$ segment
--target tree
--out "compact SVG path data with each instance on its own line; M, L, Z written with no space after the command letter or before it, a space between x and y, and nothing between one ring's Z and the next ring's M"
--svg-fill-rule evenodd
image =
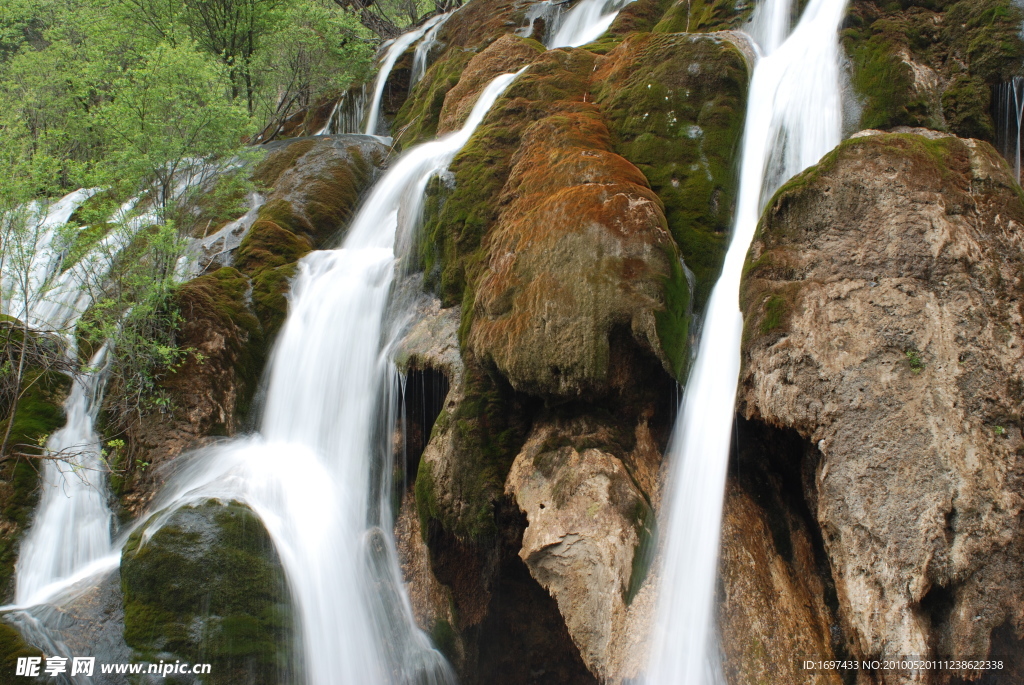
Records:
M374 49L355 17L318 0L302 0L289 6L279 30L268 38L256 59L254 73L258 74L256 85L256 113L260 122L267 122L270 129L299 109L309 107L325 96L335 96L354 80L369 74Z
M128 70L112 86L110 99L97 113L97 123L106 140L108 160L107 179L109 185L124 187L125 180L140 181L152 191L152 202L165 211L186 188L188 182L200 182L216 169L209 166L211 160L230 154L238 148L250 124L246 110L231 102L229 83L221 68L209 57L197 51L191 43L175 46L160 44L143 56L140 64Z

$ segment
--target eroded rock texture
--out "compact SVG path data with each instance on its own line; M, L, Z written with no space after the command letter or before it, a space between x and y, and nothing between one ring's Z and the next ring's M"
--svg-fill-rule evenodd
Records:
M1024 535L1021 530L1024 447L1020 425L1024 398L1021 307L1024 213L1020 192L1003 160L985 143L931 134L904 133L856 136L780 190L767 211L751 251L741 297L746 321L740 407L746 418L795 431L821 454L805 482L810 511L821 530L852 655L879 657L910 655L981 657L991 653L1019 661L1024 630ZM942 682L943 676L879 674L884 682Z

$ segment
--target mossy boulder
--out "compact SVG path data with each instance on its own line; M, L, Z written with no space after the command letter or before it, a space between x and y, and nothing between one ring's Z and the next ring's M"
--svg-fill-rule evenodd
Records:
M594 78L593 96L601 105L614 138L613 149L640 169L663 204L668 226L686 263L696 276L695 303L698 308L705 302L716 279L727 244L738 185L739 147L745 119L748 73L742 52L722 35L675 35L642 34L631 36L602 61Z
M1024 12L1013 0L945 0L881 3L859 0L852 2L842 35L843 44L851 60L853 85L862 100L861 128L890 129L900 126L924 127L992 141L995 133L991 110L991 88L1021 73L1024 60L1024 41L1019 34Z
M664 284L672 277L672 262L678 258L657 196L650 190L641 171L610 150L610 136L595 105L575 104L576 111L553 114L531 125L524 134L499 204L503 209L483 245L489 257L477 282L468 345L481 360L495 364L516 390L549 398L598 397L632 382L632 378L611 373L617 356L628 350L612 350L613 329L629 330L638 348L663 360L667 369L671 368L658 334L655 313L665 310ZM679 316L687 316L684 301Z
M39 649L27 644L16 629L4 622L0 621L0 685L14 685L18 683L25 683L40 682L39 679L29 679L23 676L16 676L17 660L24 657L44 657L43 653Z
M235 266L251 279L254 308L266 335L271 338L282 325L287 313L286 295L296 262L310 250L333 246L340 242L364 192L387 157L387 147L378 140L364 136L324 136L311 139L297 139L268 145L270 152L254 171L253 179L270 190L256 220L242 241L237 253Z
M212 501L174 511L147 540L144 526L131 536L122 551L121 578L125 609L124 637L137 659L148 661L175 659L212 664L208 684L277 683L295 676L293 654L294 624L289 595L278 556L262 523L246 506L234 502L226 504Z

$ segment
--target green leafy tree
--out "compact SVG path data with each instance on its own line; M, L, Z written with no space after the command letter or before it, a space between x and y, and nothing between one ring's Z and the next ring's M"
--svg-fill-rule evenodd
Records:
M126 71L113 85L110 98L96 115L107 146L107 169L109 185L123 185L126 180L139 180L152 191L152 201L164 211L178 199L182 184L189 179L215 171L208 166L211 160L227 155L238 149L250 125L246 110L231 101L229 83L222 69L210 58L186 43L178 46L160 44L144 56L140 64Z

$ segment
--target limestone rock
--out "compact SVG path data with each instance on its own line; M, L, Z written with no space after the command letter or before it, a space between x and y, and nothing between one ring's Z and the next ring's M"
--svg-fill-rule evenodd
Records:
M644 557L651 534L653 511L619 459L598 447L578 450L565 442L585 442L572 434L582 426L537 425L512 466L505 488L529 519L519 554L536 580L557 600L560 613L588 668L604 682L621 682L624 675L637 675L621 671L634 650L623 651L623 644L634 632L628 628L632 601L645 575Z
M912 134L883 134L853 138L782 188L771 202L750 253L741 299L746 321L740 400L743 415L775 426L791 428L816 445L822 457L807 485L807 497L823 536L844 622L850 626L852 654L876 657L916 655L985 657L997 636L1001 649L1020 656L1024 625L1024 496L1024 438L1021 433L1024 387L1022 292L1024 285L1024 205L1006 164L988 144L951 137L929 138ZM882 673L885 682L942 682L936 675L920 674L904 681Z

